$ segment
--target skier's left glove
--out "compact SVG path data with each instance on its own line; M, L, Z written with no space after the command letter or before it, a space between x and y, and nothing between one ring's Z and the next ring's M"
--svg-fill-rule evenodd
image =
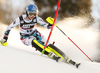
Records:
M6 39L4 38L0 40L0 44L3 46L7 46L8 44Z
M52 24L49 23L47 27L49 29L51 29L52 25Z

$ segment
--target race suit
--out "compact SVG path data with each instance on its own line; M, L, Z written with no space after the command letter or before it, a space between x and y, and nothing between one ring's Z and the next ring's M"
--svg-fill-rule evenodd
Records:
M10 30L14 27L18 25L19 25L20 34L20 38L23 43L28 46L32 46L32 40L36 39L34 40L36 40L43 45L45 45L46 41L46 38L34 27L36 23L37 23L43 26L44 27L50 29L48 28L52 26L51 25L47 23L41 18L38 16L34 17L32 20L28 19L28 17L27 16L23 14L24 15L19 16L16 20L15 18L15 21L8 26L4 34L4 39L6 39L6 41L7 41ZM50 44L49 42L48 45Z

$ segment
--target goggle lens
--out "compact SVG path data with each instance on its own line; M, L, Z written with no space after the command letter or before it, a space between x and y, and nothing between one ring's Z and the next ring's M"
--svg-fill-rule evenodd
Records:
M36 16L36 13L29 13L29 16Z

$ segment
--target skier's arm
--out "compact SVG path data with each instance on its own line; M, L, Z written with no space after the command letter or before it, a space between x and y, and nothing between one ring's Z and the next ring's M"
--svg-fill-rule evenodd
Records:
M9 33L10 33L11 29L20 24L19 22L19 18L18 17L15 21L8 26L4 34L3 40L4 38L5 40L5 42L7 42Z
M37 23L41 25L46 28L48 28L48 29L52 27L52 24L48 23L45 22L42 18L38 17L37 18Z

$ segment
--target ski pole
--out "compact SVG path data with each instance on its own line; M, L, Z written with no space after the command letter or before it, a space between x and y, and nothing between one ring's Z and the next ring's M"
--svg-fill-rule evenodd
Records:
M80 48L80 47L75 44L64 32L55 24L54 25L67 37L79 50L92 62L93 62L92 59L87 56ZM53 18L49 17L46 19L49 23L51 23L55 20Z
M57 9L55 15L55 16L52 27L51 26L51 31L50 32L47 40L43 50L42 49L42 54L44 54L45 50L46 47L48 43L53 30L53 29L57 16L60 4L60 0L58 2Z
M79 46L74 43L63 31L56 25L55 26L68 38L80 51L92 62L93 62L92 59L91 59L81 50Z

